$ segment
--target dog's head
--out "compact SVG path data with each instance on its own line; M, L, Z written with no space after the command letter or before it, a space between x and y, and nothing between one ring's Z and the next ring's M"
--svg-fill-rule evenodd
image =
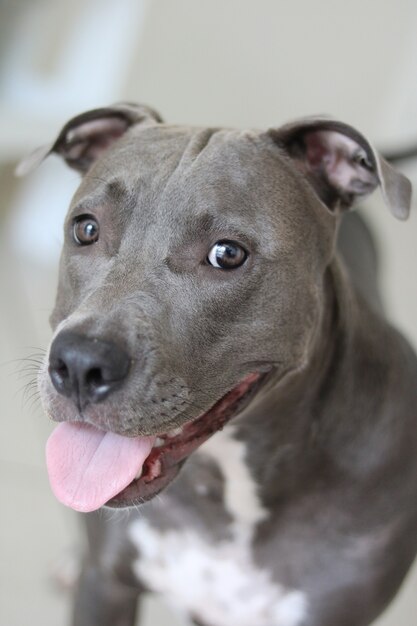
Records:
M166 126L151 108L123 104L92 111L70 120L52 145L38 151L19 168L23 173L53 151L84 176L67 215L56 305L51 319L54 335L39 381L44 407L53 420L65 422L54 433L47 448L52 485L62 501L80 510L90 510L108 502L116 507L150 498L173 479L186 456L246 405L268 376L277 380L305 365L320 328L326 302L326 269L332 261L339 215L357 199L381 185L385 201L397 217L406 218L410 201L410 183L379 157L363 136L347 125L327 119L311 118L264 132Z

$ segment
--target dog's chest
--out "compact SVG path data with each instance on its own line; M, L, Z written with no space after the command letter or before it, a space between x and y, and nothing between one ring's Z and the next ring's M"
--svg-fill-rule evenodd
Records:
M139 549L140 557L134 564L134 570L139 579L154 591L162 593L170 603L205 623L216 626L300 626L304 623L307 603L304 594L300 591L287 589L274 582L269 572L258 567L254 562L251 546L253 533L257 524L268 515L257 500L255 485L244 462L244 446L233 438L233 430L229 427L208 442L200 451L218 462L224 478L224 505L233 520L228 537L217 541L192 527L159 530L145 518L140 518L132 524L130 536ZM202 484L200 497L205 497Z

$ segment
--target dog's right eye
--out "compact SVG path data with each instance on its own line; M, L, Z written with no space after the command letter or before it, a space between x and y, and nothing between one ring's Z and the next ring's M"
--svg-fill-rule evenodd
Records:
M73 225L73 237L76 243L83 246L92 244L98 241L99 235L99 227L98 223L95 218L90 215L81 215L74 220Z
M214 267L224 270L229 270L236 269L242 265L246 261L248 254L244 248L241 245L234 241L226 240L220 240L211 248L207 257L208 263Z

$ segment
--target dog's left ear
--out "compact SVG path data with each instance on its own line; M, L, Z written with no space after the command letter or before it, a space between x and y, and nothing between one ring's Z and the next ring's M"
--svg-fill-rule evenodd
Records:
M359 132L352 127L341 122L321 117L298 120L277 129L272 129L268 132L275 142L289 154L299 169L305 174L323 202L332 210L347 209L359 198L368 195L380 184L385 203L396 218L404 220L409 216L411 200L411 182L388 164Z
M133 125L145 123L158 123L162 121L158 113L148 106L121 103L110 107L91 110L72 118L63 128L56 139L51 143L36 150L20 162L16 169L16 175L22 176L34 169L51 153L56 153L63 157L67 164L83 174L89 169L92 164L111 144L125 133L127 129Z

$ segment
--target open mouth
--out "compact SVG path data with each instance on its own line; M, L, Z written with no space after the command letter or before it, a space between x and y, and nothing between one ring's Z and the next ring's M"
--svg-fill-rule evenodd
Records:
M59 424L48 440L46 454L49 477L53 492L62 503L78 511L89 512L97 509L104 505L112 507L124 507L137 505L151 499L160 492L175 478L188 456L237 414L256 392L267 374L261 373L251 373L217 402L205 413L182 427L161 435L130 438L110 432L101 431L88 424L66 422Z

